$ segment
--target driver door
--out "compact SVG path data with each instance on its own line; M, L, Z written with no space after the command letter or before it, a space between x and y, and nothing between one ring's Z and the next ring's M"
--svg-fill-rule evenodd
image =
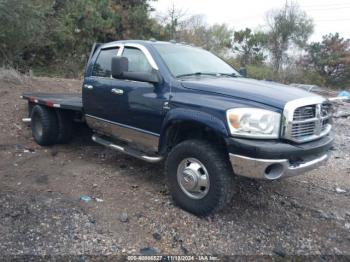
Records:
M124 80L124 84L121 88L123 92L122 106L123 110L122 123L132 127L144 130L144 131L159 134L164 117L165 111L164 113L163 105L167 98L162 87L162 86L146 82ZM151 72L153 69L142 50L135 47L125 45L122 56L128 58L129 72Z

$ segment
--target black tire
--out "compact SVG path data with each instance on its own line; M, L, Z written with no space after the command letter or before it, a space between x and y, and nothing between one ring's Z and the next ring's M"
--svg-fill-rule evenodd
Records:
M58 135L56 143L61 144L69 143L73 136L73 116L71 112L66 110L59 110L58 112L57 110L58 130Z
M58 124L57 117L55 111L43 106L37 105L33 107L31 115L31 124L32 134L35 140L39 145L46 146L51 145L56 143L58 135Z
M227 203L231 201L234 191L233 183L234 179L234 175L227 156L220 150L216 147L205 141L199 140L187 140L174 147L169 154L165 164L165 169L169 190L175 203L184 210L199 216L206 216L216 212L223 208ZM182 162L190 157L198 160L204 165L209 177L210 185L207 187L209 188L205 196L200 199L194 199L188 196L181 187L178 181L177 175L178 169Z

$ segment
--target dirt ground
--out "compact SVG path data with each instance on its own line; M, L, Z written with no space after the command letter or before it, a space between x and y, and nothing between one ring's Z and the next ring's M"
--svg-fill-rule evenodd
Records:
M198 218L174 206L165 186L162 164L156 165L148 164L97 145L90 141L90 132L81 126L76 137L70 144L47 147L40 147L34 143L29 127L20 120L26 116L26 102L20 99L21 92L30 90L50 92L79 92L81 84L78 80L35 78L30 83L18 85L0 82L0 253L5 257L20 255L59 255L74 256L135 254L198 255L274 255L282 257L292 255L318 255L324 258L330 255L347 255L350 259L350 118L336 118L335 123L335 133L336 141L331 159L326 166L302 176L273 182L257 181L236 177L239 189L231 203L225 210L207 218ZM83 194L103 200L86 202L79 200Z

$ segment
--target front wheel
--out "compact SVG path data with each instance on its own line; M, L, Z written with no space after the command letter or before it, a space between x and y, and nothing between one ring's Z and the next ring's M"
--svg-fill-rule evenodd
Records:
M205 216L220 210L231 200L233 193L233 172L226 155L208 142L199 140L187 140L174 147L168 156L165 167L169 190L176 204L185 210L199 216Z

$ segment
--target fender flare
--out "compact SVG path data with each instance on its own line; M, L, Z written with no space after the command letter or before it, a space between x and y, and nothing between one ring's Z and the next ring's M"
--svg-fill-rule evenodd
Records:
M220 135L224 137L228 137L229 135L227 128L224 122L220 119L208 113L195 110L191 109L177 108L169 111L164 120L161 130L159 145L159 149L161 152L166 144L166 136L168 128L175 122L180 121L193 122L208 127Z

